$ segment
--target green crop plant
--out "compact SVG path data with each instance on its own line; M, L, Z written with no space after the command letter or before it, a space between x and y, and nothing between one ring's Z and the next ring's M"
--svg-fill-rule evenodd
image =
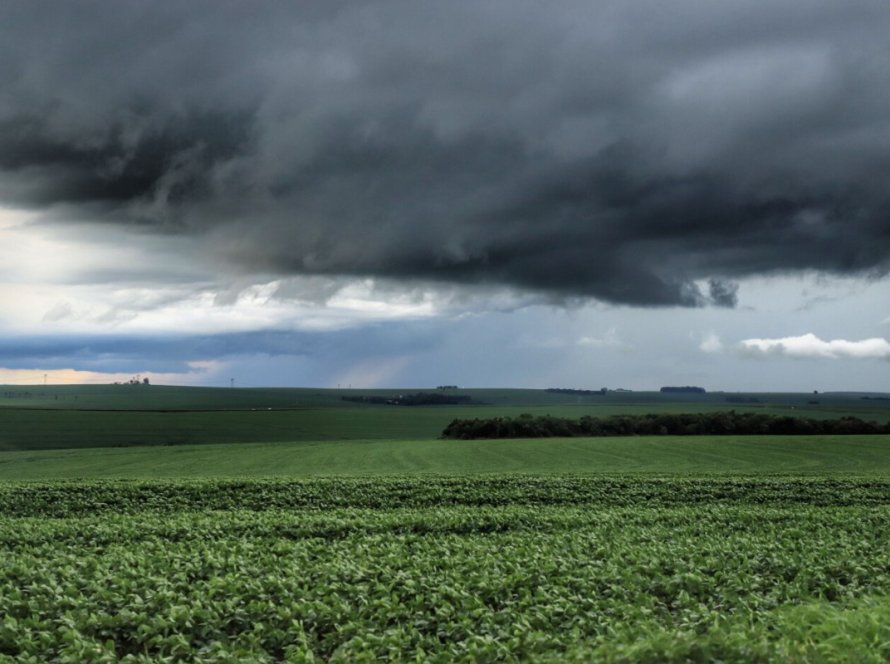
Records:
M883 661L888 656L890 575L890 482L873 478L610 478L497 476L259 481L199 481L11 483L0 485L0 651L9 661L439 661Z

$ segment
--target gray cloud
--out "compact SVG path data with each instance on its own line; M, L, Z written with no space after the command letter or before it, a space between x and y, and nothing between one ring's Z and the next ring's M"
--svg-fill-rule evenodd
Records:
M736 306L736 280L751 275L801 271L882 276L890 264L890 53L885 46L890 17L883 0L742 3L572 2L419 3L406 1L249 6L230 3L5 3L0 12L6 34L0 48L0 203L51 209L56 218L104 221L205 238L204 251L225 258L241 272L378 277L515 287L559 297L589 297L630 305ZM706 296L695 282L708 282Z
M711 300L716 306L727 307L731 308L736 306L738 298L737 296L738 288L738 284L713 279L709 281L709 292Z
M441 339L443 332L422 324L407 326L383 324L364 327L360 330L345 330L321 332L300 332L273 329L254 332L201 335L135 336L131 335L90 335L7 337L0 341L0 367L9 368L73 369L108 372L186 372L190 362L214 360L228 361L238 357L315 357L325 363L347 366L375 356L385 357L403 353L417 353L427 350Z

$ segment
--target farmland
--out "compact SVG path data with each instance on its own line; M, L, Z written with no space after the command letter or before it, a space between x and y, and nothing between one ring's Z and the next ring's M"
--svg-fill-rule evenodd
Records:
M662 437L495 440L355 440L310 442L185 445L0 452L0 479L15 480L106 478L154 479L159 478L366 476L446 474L469 475L507 473L527 475L639 473L652 474L771 474L782 473L819 475L856 474L878 475L890 473L890 436L748 437Z
M539 391L467 390L475 405L404 407L344 402L337 390L217 390L105 385L93 388L46 388L0 400L0 654L12 661L410 661L667 662L706 661L885 661L890 655L890 436L654 436L496 440L437 440L443 426L456 417L499 417L527 413L560 416L737 411L828 418L850 415L885 423L890 417L887 401L852 395L745 395L757 401L726 401L726 395L613 394L581 398Z
M890 400L865 398L861 395L761 394L741 396L719 393L700 395L619 392L585 397L534 390L458 390L472 398L476 405L408 407L363 405L342 401L342 397L357 394L352 390L284 389L225 389L115 385L109 386L55 386L27 388L0 387L0 450L22 450L161 445L342 440L413 440L437 438L454 418L487 418L528 414L572 418L626 414L738 411L832 419L847 415L883 422L890 421ZM401 391L367 390L362 395L397 396Z
M883 661L890 653L890 616L884 599L890 591L890 553L884 544L890 534L890 482L872 479L817 479L525 478L502 476L484 479L448 478L329 479L239 482L205 481L4 485L0 491L0 549L5 563L0 574L0 651L16 660L175 661L498 661Z

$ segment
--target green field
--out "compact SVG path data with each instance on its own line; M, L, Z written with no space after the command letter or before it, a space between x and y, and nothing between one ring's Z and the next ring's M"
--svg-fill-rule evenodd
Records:
M407 474L453 474L470 475L491 473L558 474L660 473L697 474L709 473L736 474L800 473L829 475L841 473L877 474L890 473L890 436L744 437L659 437L496 440L390 440L301 442L78 449L0 452L0 480L40 479L190 477L270 477L353 476Z
M231 390L148 386L69 387L0 392L0 662L180 662L427 662L885 662L890 654L890 436L732 436L438 440L442 428L453 418L535 414L563 416L743 410L804 417L890 419L889 403L876 395L673 395L626 393L579 397L532 390L466 390L479 405L407 407L345 403L337 390Z
M699 394L617 391L611 391L604 395L576 395L550 392L539 389L487 389L473 388L440 391L432 388L410 387L394 389L259 388L217 388L150 385L92 385L28 386L0 385L0 407L19 408L144 410L246 410L253 408L314 408L343 406L342 397L362 395L390 397L419 392L467 395L477 402L494 406L588 405L593 407L621 405L656 406L670 404L691 406L696 409L702 406L745 408L779 407L784 408L797 407L818 411L822 409L869 412L877 408L890 416L890 395L873 393L739 393L717 392Z
M642 414L653 412L710 412L730 409L806 417L835 418L847 415L885 422L890 421L890 400L863 399L861 395L824 395L788 394L727 395L721 393L702 395L612 392L604 396L578 396L549 393L542 390L460 390L480 405L409 407L353 404L340 398L357 394L394 396L418 390L211 389L152 386L106 386L68 386L27 389L0 386L0 450L23 450L156 445L343 440L412 440L437 438L452 419L514 416L524 413L572 418L585 415ZM757 399L753 402L726 401L740 399Z
M431 388L411 387L391 389L265 388L218 388L151 385L66 385L32 386L0 385L0 407L29 407L63 409L167 410L242 410L254 408L339 407L343 405L342 397L362 395L390 397L419 392L466 395L481 403L495 406L600 405L642 405L685 404L697 408L703 405L740 408L781 407L803 407L818 411L822 408L867 411L878 409L890 414L890 395L883 393L773 393L769 392L747 393L716 392L683 394L646 391L610 391L604 395L574 395L535 389L461 388L443 391Z
M522 478L514 475L485 478L391 478L230 482L7 484L0 486L0 652L12 661L322 661L765 662L881 662L890 656L890 483L872 478L822 479L789 477L752 479Z

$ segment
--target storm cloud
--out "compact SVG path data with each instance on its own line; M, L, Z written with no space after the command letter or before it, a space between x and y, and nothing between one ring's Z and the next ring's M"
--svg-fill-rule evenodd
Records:
M201 249L233 273L353 276L512 287L558 298L579 297L640 306L736 306L736 279L798 271L883 277L890 266L890 10L884 0L741 2L469 2L404 2L263 3L8 2L0 10L0 204L43 210L47 219L125 225L137 230L202 238Z

